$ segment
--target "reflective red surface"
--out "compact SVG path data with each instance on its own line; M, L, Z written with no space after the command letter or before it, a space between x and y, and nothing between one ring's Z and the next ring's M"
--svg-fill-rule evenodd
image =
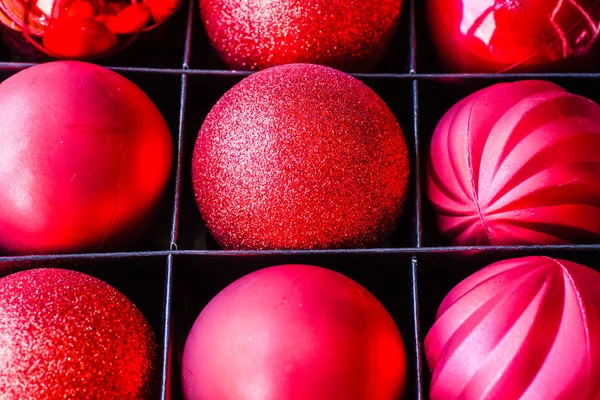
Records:
M186 341L182 362L182 381L186 400L395 400L400 398L404 388L406 368L405 351L401 335L389 313L375 297L356 282L338 273L321 268L304 265L285 265L260 270L243 277L230 285L213 298L197 319Z
M0 21L11 30L22 32L32 46L54 58L86 59L109 55L128 45L140 32L151 29L162 23L179 8L182 0L146 0L139 2L132 0L0 0Z
M146 95L130 81L107 69L86 63L66 61L42 64L20 72L0 84L0 144L0 248L9 253L48 253L98 249L116 235L128 235L147 219L166 185L171 168L172 142L168 128L160 112Z
M595 46L600 30L600 2L596 0L429 0L427 13L434 43L446 67L459 72L503 72L513 70L537 70L561 61L588 56L590 51L595 51Z

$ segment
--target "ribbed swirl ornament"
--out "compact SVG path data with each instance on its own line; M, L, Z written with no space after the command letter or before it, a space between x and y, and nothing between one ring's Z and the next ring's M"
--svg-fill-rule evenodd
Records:
M455 105L443 116L433 135L427 174L427 193L435 211L439 230L456 245L494 245L596 243L600 241L600 106L589 99L570 93L553 83L542 81L522 81L497 84L472 94Z
M427 360L433 374L430 392L430 400L489 400L493 399L512 400L597 400L600 395L600 273L576 263L545 257L527 257L498 262L472 275L455 287L443 301L438 311L437 318L424 343Z

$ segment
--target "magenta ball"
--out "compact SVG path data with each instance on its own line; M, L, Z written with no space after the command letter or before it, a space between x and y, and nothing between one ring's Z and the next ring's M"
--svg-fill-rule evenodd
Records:
M397 400L403 391L405 379L405 353L401 335L390 315L374 296L356 282L338 273L322 268L303 265L285 265L260 270L237 280L222 291L207 305L196 321L186 341L182 364L182 380L185 398L191 400Z

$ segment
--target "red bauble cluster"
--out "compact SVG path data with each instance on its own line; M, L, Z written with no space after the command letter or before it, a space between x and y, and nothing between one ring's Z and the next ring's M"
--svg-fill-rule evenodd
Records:
M269 69L249 76L226 93L209 113L198 136L193 156L193 181L197 204L210 231L220 245L229 249L298 249L368 247L385 241L395 227L402 209L407 189L409 164L406 144L397 120L383 101L363 83L346 74L327 67L305 64L290 64Z
M553 400L559 399L596 400L600 395L600 382L597 378L600 373L600 274L596 271L572 262L543 257L529 257L499 262L479 271L462 282L449 293L440 306L435 323L427 335L424 343L427 360L433 372L430 394L432 400L461 399L465 400L498 399L508 400L539 399Z
M208 37L222 59L233 70L258 70L278 65L293 63L311 63L325 65L350 72L367 71L375 65L387 49L396 30L402 6L402 0L372 0L366 1L334 0L200 0L200 9Z
M129 44L137 34L161 24L177 10L182 2L181 0L163 0L123 1L105 0L101 1L89 0L35 0L31 1L17 0L0 0L0 21L4 26L4 30L20 32L29 40L30 45L55 58L86 59L108 55Z
M568 92L555 84L543 81L521 81L495 85L474 93L452 107L440 121L434 133L430 153L427 194L435 209L439 230L458 245L564 244L569 243L598 242L600 236L600 106L588 99Z
M17 273L0 279L0 392L6 399L141 399L149 394L157 346L155 337L143 315L126 297L104 282L81 273L60 269L39 269Z
M362 286L342 275L325 269L303 265L286 265L261 270L250 274L229 285L208 304L196 321L186 341L182 364L184 393L187 400L330 400L334 399L355 400L397 400L402 393L405 380L405 356L402 338L394 322L383 306Z
M433 40L444 64L451 69L461 72L503 72L517 69L522 70L544 69L560 62L584 61L596 49L598 36L600 32L600 3L594 0L429 0L427 13Z
M38 253L63 252L98 249L107 241L136 231L157 203L169 177L172 154L172 142L168 128L159 111L148 97L130 81L107 69L79 62L54 62L33 67L14 75L0 84L0 143L0 247L10 253Z

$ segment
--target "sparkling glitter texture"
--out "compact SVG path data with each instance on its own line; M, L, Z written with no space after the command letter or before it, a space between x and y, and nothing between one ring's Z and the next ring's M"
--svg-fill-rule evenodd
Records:
M302 249L367 247L383 242L393 230L400 215L406 192L409 166L406 144L398 123L386 104L367 86L346 74L327 67L304 64L292 64L269 69L247 77L223 96L208 115L199 134L193 156L193 184L198 206L209 229L219 244L228 249L266 249L283 248Z
M153 332L142 314L127 298L106 283L81 273L59 269L36 269L10 275L0 280L0 378L0 399L142 399L147 398L157 346Z
M560 64L566 67L575 63L580 64L589 56L597 52L597 40L600 33L600 1L596 0L427 0L428 4L427 12L433 40L446 66L450 69L462 72L496 72L538 70Z
M385 52L396 30L403 0L200 0L200 8L205 27L212 44L226 64L237 70L257 70L288 63L312 63L326 65L350 72L370 70Z

